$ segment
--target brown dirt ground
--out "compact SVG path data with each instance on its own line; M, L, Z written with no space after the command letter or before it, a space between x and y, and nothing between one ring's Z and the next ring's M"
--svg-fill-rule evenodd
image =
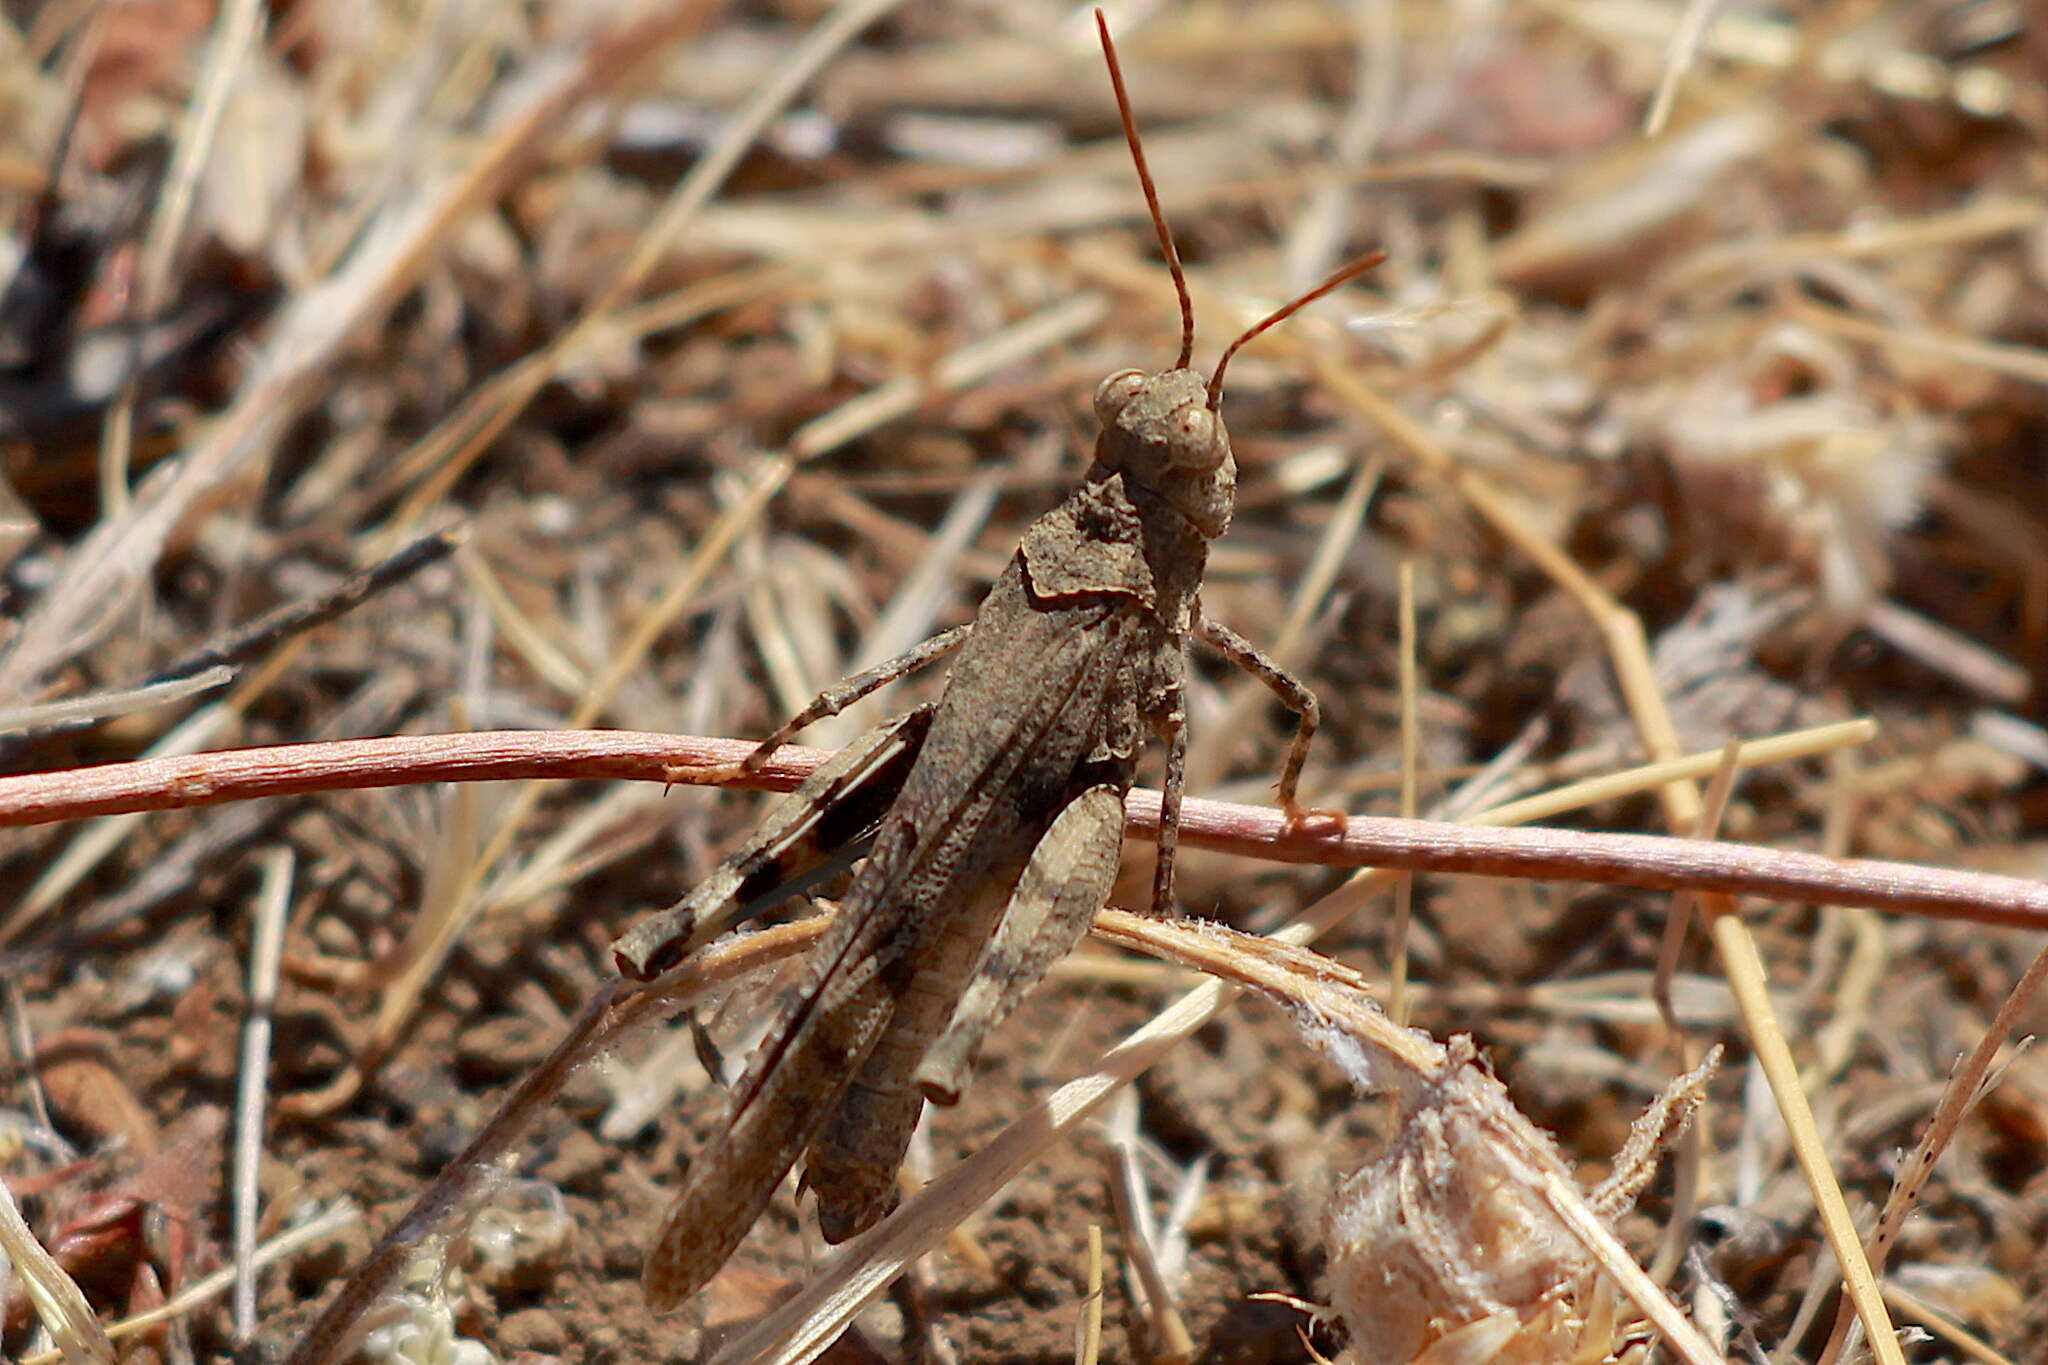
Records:
M431 436L600 298L660 206L828 7L816 0L708 4L602 119L613 74L537 129L448 220L409 213L510 136L538 81L631 5L457 5L272 3L218 135L236 175L205 179L155 315L166 351L141 382L130 513L100 488L110 395L83 362L129 316L157 195L223 5L182 0L95 7L0 2L0 273L28 279L0 316L0 708L123 690L276 605L308 601L426 527L464 526L465 550L244 665L235 691L0 742L9 774L136 759L206 707L212 747L563 724L752 486L817 420L899 380L918 400L795 467L632 668L598 724L709 736L762 734L899 622L915 636L965 618L1025 526L1078 476L1100 375L1172 354L1172 311L1095 56L1055 0L904 5L831 61L628 298L691 305L579 352L461 466ZM1129 75L1202 308L1199 358L1310 265L1384 244L1388 265L1232 364L1239 517L1211 561L1204 608L1266 644L1330 541L1335 566L1292 659L1325 700L1311 798L1390 814L1397 761L1395 566L1418 565L1425 803L1526 738L1509 795L1631 765L1644 756L1588 614L1478 512L1458 480L1475 474L1641 622L1685 747L1864 714L1883 730L1852 762L1799 761L1745 778L1722 826L1729 839L2048 877L2048 368L2048 37L2034 5L1825 1L1739 17L1815 43L1807 66L1703 48L1663 141L1637 132L1667 44L1631 30L1668 6L1308 4L1200 2L1131 19ZM572 834L565 872L466 930L367 1088L317 1117L288 1113L360 1059L385 992L307 967L382 961L471 862L513 797L508 786L361 791L149 814L29 923L22 905L89 827L0 829L0 1173L107 1322L129 1312L222 1263L252 904L270 850L295 857L260 1176L265 1235L338 1200L364 1221L263 1276L251 1359L280 1359L341 1281L613 974L609 940L692 883L749 827L751 798L682 789L576 831L617 785L559 785L521 828L515 859ZM559 1194L568 1237L495 1279L459 1235L426 1247L457 1333L512 1361L679 1361L791 1290L820 1250L787 1190L703 1305L659 1320L639 1300L639 1264L667 1193L721 1108L702 1076L623 1137L599 1136L652 1036L574 1078L486 1204ZM1438 878L1422 887L1414 947L1422 1029L1473 1035L1516 1099L1593 1181L1671 1069L1647 994L1669 896ZM1263 1004L1241 1002L1137 1086L1138 1134L1165 1164L1209 1167L1178 1298L1203 1361L1306 1361L1296 1313L1249 1295L1319 1296L1321 1192L1370 1150L1384 1120ZM2039 936L1796 905L1756 905L1752 921L1852 1201L1881 1202L1958 1055L1982 1037ZM1092 1128L1016 1183L833 1348L837 1360L1068 1361L1090 1223L1110 1231L1103 1360L1147 1360ZM2048 1058L2014 1047L1929 1185L1893 1259L1896 1278L2017 1359L2048 1359ZM1812 1360L1834 1311L1797 1315L1825 1259L1712 956L1694 938L1681 966L1688 1039L1732 1049L1712 1088L1707 1199L1754 1218L1761 1250L1718 1265L1760 1343ZM1061 972L998 1037L965 1103L931 1126L934 1168L951 1164L1168 999L1168 987ZM1264 802L1287 722L1212 659L1196 666L1196 790ZM1335 874L1187 853L1179 892L1186 911L1268 930L1336 883ZM931 382L942 359L1044 309L1094 299L1097 319L955 394ZM135 1361L228 1359L233 1328L219 1300L122 1348ZM418 270L362 278L366 221L416 232ZM1389 955L1379 903L1322 947L1377 977ZM261 419L202 489L173 480L232 414ZM1585 828L1662 831L1659 807L1637 796L1573 814ZM709 1026L735 1059L773 995L752 989ZM1672 1213L1662 1179L1620 1230L1647 1257ZM1401 413L1410 436L1317 373L1327 360ZM0 1332L9 1360L32 1335L18 1295ZM39 199L71 109L80 116L64 171ZM1118 903L1142 905L1147 871L1135 854ZM282 391L259 380L313 354ZM1346 492L1372 493L1345 533ZM1363 128L1363 167L1336 155Z

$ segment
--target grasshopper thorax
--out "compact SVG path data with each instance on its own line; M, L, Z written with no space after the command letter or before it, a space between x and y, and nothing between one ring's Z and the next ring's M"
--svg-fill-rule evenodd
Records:
M1093 403L1102 428L1095 454L1097 465L1125 476L1127 484L1145 490L1167 502L1207 538L1214 539L1226 532L1234 506L1235 466L1228 434L1219 411L1210 405L1209 380L1192 369L1176 368L1153 374L1132 368L1112 374L1097 387Z

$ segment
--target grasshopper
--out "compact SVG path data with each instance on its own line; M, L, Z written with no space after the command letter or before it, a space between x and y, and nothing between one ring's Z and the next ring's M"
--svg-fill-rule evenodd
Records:
M1138 178L1179 295L1183 341L1175 367L1153 374L1130 368L1104 379L1092 401L1102 429L1083 485L1032 525L972 622L827 690L737 765L676 775L702 781L757 767L798 731L890 681L957 650L940 700L869 732L786 796L705 884L613 945L623 974L649 980L743 917L864 851L833 924L808 959L798 994L749 1062L717 1139L693 1160L644 1268L644 1294L658 1312L678 1306L719 1271L801 1155L828 1242L855 1236L895 1205L899 1164L925 1103L955 1104L989 1032L1080 936L1107 899L1120 862L1127 794L1146 733L1165 740L1168 755L1153 902L1161 914L1170 909L1186 735L1183 697L1188 639L1201 639L1264 682L1297 717L1277 794L1290 819L1301 818L1295 792L1319 711L1313 694L1234 633L1202 615L1198 597L1209 542L1225 533L1234 507L1235 466L1220 407L1224 368L1243 343L1380 260L1360 260L1243 333L1206 378L1192 369L1193 302L1147 167L1106 23L1097 21Z

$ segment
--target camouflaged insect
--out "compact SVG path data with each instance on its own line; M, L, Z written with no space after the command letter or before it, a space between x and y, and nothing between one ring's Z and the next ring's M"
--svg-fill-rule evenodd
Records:
M972 622L828 690L738 766L754 769L799 729L911 670L957 650L940 701L864 735L775 806L754 835L691 895L615 944L621 972L643 980L661 972L745 914L865 849L834 922L806 962L795 998L748 1063L717 1138L695 1157L645 1266L645 1295L658 1311L681 1304L721 1268L801 1156L826 1239L837 1242L868 1228L896 1203L898 1167L925 1103L956 1103L988 1033L1077 941L1108 896L1121 859L1125 798L1148 735L1169 744L1154 907L1169 908L1186 732L1183 704L1186 641L1199 637L1262 679L1299 718L1278 791L1289 815L1317 711L1313 695L1232 632L1202 617L1198 599L1209 543L1228 529L1235 497L1235 461L1219 409L1223 368L1242 342L1375 262L1360 261L1244 333L1207 378L1189 368L1193 308L1137 142L1105 25L1102 34L1139 175L1182 299L1183 349L1177 365L1158 374L1126 369L1101 382L1093 403L1103 428L1082 486L1032 525Z

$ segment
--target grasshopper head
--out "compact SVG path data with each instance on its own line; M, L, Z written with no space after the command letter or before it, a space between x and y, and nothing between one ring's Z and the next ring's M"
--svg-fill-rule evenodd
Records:
M1151 374L1132 368L1109 375L1097 388L1093 404L1103 429L1096 448L1096 461L1167 501L1207 538L1220 537L1228 527L1234 503L1235 467L1229 436L1219 412L1211 403L1207 378L1188 368L1178 368Z
M1181 316L1181 348L1175 367L1155 374L1133 369L1112 373L1097 389L1093 404L1103 428L1095 453L1098 466L1124 474L1128 485L1141 487L1175 507L1205 538L1216 539L1227 530L1234 505L1236 471L1229 438L1220 413L1224 374L1231 358L1246 342L1383 258L1378 253L1356 261L1246 330L1225 350L1208 379L1188 368L1195 343L1193 303L1179 255L1148 169L1106 17L1099 7L1095 16L1127 143L1159 244L1175 285Z

